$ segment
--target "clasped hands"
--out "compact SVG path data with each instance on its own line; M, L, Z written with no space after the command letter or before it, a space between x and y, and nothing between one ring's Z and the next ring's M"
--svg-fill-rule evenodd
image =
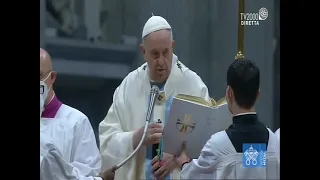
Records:
M163 157L160 162L157 156L153 158L151 163L152 165L152 171L156 179L159 180L165 179L169 174L173 172L174 169L179 168L184 164L184 163L189 162L190 159L185 151L186 143L183 143L180 150L174 155L163 153ZM156 144L160 143L161 138L163 129L161 124L157 124L155 123L149 125L145 139L143 144L145 145L149 145ZM134 140L133 138L134 148L136 148L142 138L144 127L139 128L134 134Z

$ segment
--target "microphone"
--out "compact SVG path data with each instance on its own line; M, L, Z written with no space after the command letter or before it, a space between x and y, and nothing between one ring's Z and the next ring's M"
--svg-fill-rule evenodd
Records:
M150 123L156 99L158 97L159 93L159 88L155 85L153 85L150 92L150 99L147 112L146 119L146 120L142 137L138 145L134 151L124 160L119 164L117 166L115 170L119 169L121 167L131 159L138 151L141 147L146 137L147 132L149 123Z

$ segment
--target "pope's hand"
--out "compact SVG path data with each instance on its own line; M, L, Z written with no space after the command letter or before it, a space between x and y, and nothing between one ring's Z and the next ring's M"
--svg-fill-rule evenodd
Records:
M164 180L169 174L173 172L174 169L178 167L178 163L176 157L175 157L172 155L165 153L163 155L163 159L160 161L159 162L157 155L152 161L152 169L153 173L157 180Z
M158 124L154 123L149 125L146 136L144 141L144 145L150 145L160 143L161 138L163 129L161 125L162 124ZM143 126L136 131L135 130L133 138L134 143L134 147L137 147L142 137L144 128Z

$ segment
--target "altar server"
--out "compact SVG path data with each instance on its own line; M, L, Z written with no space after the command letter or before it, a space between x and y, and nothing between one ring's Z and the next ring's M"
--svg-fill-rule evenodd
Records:
M165 123L173 96L181 93L201 97L209 102L210 100L207 87L198 75L183 64L173 52L175 42L173 38L171 26L163 17L157 16L153 16L145 23L142 33L142 42L140 48L146 62L135 70L129 73L122 82L116 89L113 96L113 102L105 118L99 125L100 149L102 157L102 169L110 168L113 165L119 163L132 153L137 146L142 136L143 132L151 87L156 84L160 90L160 94L155 105L152 120L147 133L147 136L140 151L125 165L116 171L115 179L120 180L129 180L152 179L151 161L154 156L154 145L159 143L162 133L162 127ZM164 162L162 175L170 179L176 179L180 177L180 170L175 166L168 166L171 164L171 155L164 155Z
M230 111L233 115L233 124L226 130L213 134L204 146L198 159L194 159L190 162L188 156L180 156L177 160L182 169L181 174L181 179L279 179L279 164L280 160L279 153L279 144L276 135L261 122L255 110L254 105L259 95L260 74L258 68L253 61L243 59L237 60L230 65L227 72L227 81L226 98ZM253 168L258 165L265 168ZM256 146L257 143L261 145ZM246 165L249 167L244 167Z

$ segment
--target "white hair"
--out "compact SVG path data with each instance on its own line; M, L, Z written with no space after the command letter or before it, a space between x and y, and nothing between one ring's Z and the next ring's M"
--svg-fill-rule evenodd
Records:
M173 41L173 36L172 29L164 29L167 30L170 32L170 40ZM144 45L147 38L149 35L146 36L142 38L142 42Z

